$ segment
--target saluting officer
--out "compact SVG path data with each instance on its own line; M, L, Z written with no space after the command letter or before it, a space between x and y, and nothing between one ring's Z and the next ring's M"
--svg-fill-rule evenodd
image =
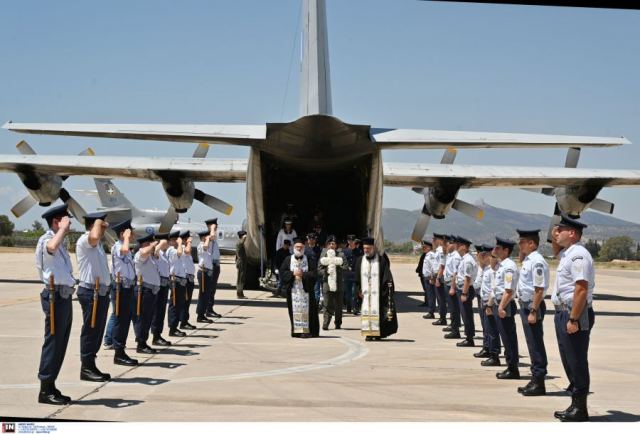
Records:
M199 231L200 242L197 247L199 271L198 278L200 289L196 310L198 323L211 323L214 322L205 316L211 295L212 278L213 274L211 251L210 252L211 239L210 230Z
M55 381L58 376L65 356L70 334L72 322L72 295L74 291L75 280L71 260L65 245L65 238L70 228L70 216L65 205L54 207L45 212L41 217L47 221L49 229L39 238L35 254L35 263L41 280L45 283L45 287L41 294L41 306L45 316L45 334L41 354L38 375L41 385L38 399L39 403L58 405L64 405L70 402L71 398L62 394L55 386ZM52 314L50 309L53 305L53 327L51 322ZM52 277L54 285L52 289L50 285Z
M445 339L456 339L460 338L459 329L461 325L460 308L459 300L457 296L456 287L456 283L454 277L461 259L461 257L457 250L458 246L458 238L454 235L447 236L447 254L445 262L445 267L443 276L446 290L448 297L451 325L443 328L443 332L450 332L445 335Z
M156 247L158 243L154 239L154 235L150 234L143 237L138 238L137 241L140 247L135 256L134 260L136 272L138 276L138 281L135 289L134 316L134 328L137 346L136 352L144 354L155 354L156 350L150 347L147 343L150 328L153 317L157 294L159 293L161 284L158 261L156 254ZM140 287L140 279L143 283Z
M153 336L152 344L156 346L170 346L171 342L164 339L161 335L164 326L164 322L167 310L167 306L171 283L170 280L170 264L166 253L169 246L168 241L169 233L155 234L154 238L158 243L155 248L155 251L160 279L160 289L156 296L156 300L154 306L154 311L151 326L151 332Z
M172 231L169 235L169 247L166 254L170 264L170 273L173 278L173 286L169 300L168 316L169 336L183 337L187 334L178 329L179 322L185 302L186 282L187 284L186 271L184 267L184 261L180 258L184 253L184 248L179 231Z
M537 396L546 394L545 377L547 373L547 358L543 335L543 322L546 311L544 299L549 279L549 270L548 265L543 256L538 251L540 229L532 230L522 230L518 229L520 254L523 259L518 279L517 294L520 304L520 315L530 357L532 378L526 386L517 388L518 392L526 396Z
M509 240L498 237L496 237L496 244L493 250L493 254L498 257L499 263L498 268L495 273L494 291L495 295L494 314L497 320L499 333L504 346L507 365L507 369L502 372L496 374L497 379L520 379L518 344L516 327L514 318L517 312L517 307L515 301L513 300L518 279L518 273L516 264L510 257L514 247L515 243Z
M79 286L77 294L83 313L83 324L80 337L81 375L81 380L101 382L108 381L112 378L108 373L103 373L96 367L95 360L105 328L109 302L108 293L111 281L107 257L101 242L108 225L105 219L107 214L103 212L90 213L84 217L86 232L78 240L76 246L76 252L79 269Z
M563 248L560 254L560 260L557 270L555 290L552 296L556 311L554 319L556 334L563 365L570 383L570 392L572 396L572 404L564 411L557 411L553 415L563 421L587 421L589 417L587 407L587 397L590 385L590 377L588 363L588 352L590 337L590 331L594 321L592 305L595 282L595 274L592 256L580 241L586 225L562 213L561 220L554 231L556 243Z
M220 251L217 239L218 218L211 218L213 219L206 220L205 223L210 232L210 240L209 251L211 255L213 273L212 274L210 287L211 287L209 302L207 309L206 316L219 318L222 316L214 311L215 301L215 296L217 288L219 276L221 271L220 262L221 258Z
M464 321L464 329L465 339L455 345L459 347L471 347L475 346L473 339L475 335L475 324L473 314L473 301L475 297L475 289L473 285L477 274L477 266L476 261L469 251L471 242L463 237L458 237L458 252L461 257L458 267L455 274L456 289L457 297L459 301L461 314Z
M185 289L186 293L186 299L184 308L180 317L180 328L182 329L193 330L197 328L188 322L190 317L189 313L195 284L195 267L191 251L192 239L190 231L186 230L181 232L180 235L184 245L184 253L181 257L181 259L184 263L185 272L187 281Z
M439 319L431 324L435 325L447 325L446 317L447 313L447 295L443 277L445 266L445 257L444 248L445 236L441 234L433 233L433 240L434 254L432 257L432 270L431 285L434 287L437 300Z
M120 276L119 289L117 280L115 285L111 285L111 296L112 312L110 321L113 321L113 327L111 331L112 344L115 351L114 364L129 366L137 365L138 361L129 357L125 351L126 343L132 317L131 304L133 299L136 275L133 260L133 256L130 249L131 235L131 220L126 220L113 225L112 228L119 238L111 248L112 266L112 278L116 279ZM116 303L120 304L116 310Z

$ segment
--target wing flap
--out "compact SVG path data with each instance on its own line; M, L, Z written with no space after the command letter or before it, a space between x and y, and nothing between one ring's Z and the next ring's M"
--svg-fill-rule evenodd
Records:
M623 137L599 137L529 134L500 133L492 132L477 132L407 129L389 129L371 128L372 141L383 149L439 149L454 146L460 148L521 148L531 147L535 148L596 147L609 147L630 144L629 140Z
M2 128L15 132L33 134L113 138L198 143L219 143L239 145L257 145L266 139L266 125L199 125L177 124L93 124L57 123L21 123L7 122Z

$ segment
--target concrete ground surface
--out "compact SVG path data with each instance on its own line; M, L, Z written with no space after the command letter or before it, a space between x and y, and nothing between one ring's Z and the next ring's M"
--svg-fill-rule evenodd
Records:
M170 338L174 345L149 358L136 354L133 330L129 334L128 353L143 363L132 369L112 364L113 352L100 349L96 365L113 376L111 383L80 382L79 340L82 310L74 299L74 321L69 346L57 385L74 400L70 406L56 407L37 403L38 384L37 375L44 324L38 296L43 285L23 281L36 278L32 253L0 253L0 293L0 417L126 421L553 421L553 411L566 408L571 400L562 390L568 383L560 362L551 313L545 320L545 341L550 362L546 397L522 397L515 389L528 381L528 351L518 318L522 381L495 379L495 373L505 368L484 368L472 354L479 348L457 348L454 340L444 340L442 330L421 317L425 311L417 305L422 299L414 264L392 264L392 270L398 289L399 333L382 342L367 342L360 336L359 318L345 313L342 330L321 331L320 339L291 339L285 300L262 291L246 291L249 300L237 300L233 288L236 276L232 258L224 258L220 280L227 289L218 290L216 310L224 316L211 325L201 325L182 339ZM640 271L606 269L597 271L596 320L590 347L591 391L588 408L594 421L640 421L640 349L637 338L640 331ZM195 324L195 299L191 322Z

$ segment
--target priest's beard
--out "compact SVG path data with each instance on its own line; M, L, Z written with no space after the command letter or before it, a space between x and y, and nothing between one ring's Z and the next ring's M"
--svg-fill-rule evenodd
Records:
M294 253L295 258L299 259L300 258L303 256L303 252L301 251L295 250Z
M374 253L373 253L370 255L366 255L366 257L369 261L374 259L374 258L376 255L375 251Z

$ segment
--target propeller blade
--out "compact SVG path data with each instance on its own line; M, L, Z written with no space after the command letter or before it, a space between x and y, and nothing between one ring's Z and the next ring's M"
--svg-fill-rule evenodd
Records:
M415 224L411 237L414 242L420 243L422 240L427 230L431 217L427 212L426 207L423 207L423 209Z
M204 158L206 157L209 150L209 144L207 143L199 143L193 154L193 158Z
M452 208L453 208L462 213L477 220L482 220L485 214L484 210L477 206L461 200L457 199L452 203Z
M442 159L441 160L441 164L453 164L455 160L457 154L457 150L454 148L448 148L443 155Z
M170 206L162 220L159 227L158 232L163 233L169 232L177 221L178 215L175 210L172 206Z
M554 214L551 218L550 225L547 234L547 242L551 243L552 241L551 236L553 229L554 226L560 222L561 218L560 213L561 215L561 212L557 203L556 202L554 210Z
M220 199L210 195L196 188L194 194L194 199L199 201L215 210L227 215L231 214L233 210L233 206L227 203Z
M95 156L95 151L90 147L87 148L78 154L80 156Z
M589 206L589 208L599 211L604 213L613 214L614 207L614 203L604 200L596 198Z
M565 167L568 168L576 168L578 164L579 159L581 150L580 148L569 148L567 152L567 154L565 162Z
M12 207L11 210L12 214L17 218L21 217L23 215L33 207L33 206L39 202L30 195L27 195Z
M81 223L79 224L84 224L84 217L86 214L86 212L80 204L74 198L70 196L68 192L65 188L61 188L59 195L61 200L68 205L69 212Z
M26 141L22 140L16 146L16 147L21 154L26 155L36 155L35 151Z

